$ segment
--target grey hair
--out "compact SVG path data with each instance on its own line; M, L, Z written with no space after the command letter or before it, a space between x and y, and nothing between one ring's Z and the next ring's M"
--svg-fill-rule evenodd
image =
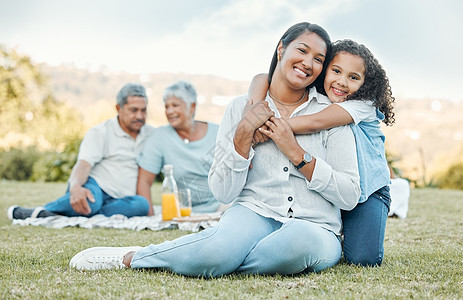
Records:
M180 99L184 101L187 105L187 107L190 107L192 103L197 103L197 93L193 85L190 83L186 81L180 80L166 88L164 91L163 97L163 101L165 102L170 98L175 97Z
M139 84L127 83L121 89L118 93L117 96L117 104L121 107L123 107L127 102L129 97L133 96L144 97L147 105L148 101L148 97L147 99L145 88Z

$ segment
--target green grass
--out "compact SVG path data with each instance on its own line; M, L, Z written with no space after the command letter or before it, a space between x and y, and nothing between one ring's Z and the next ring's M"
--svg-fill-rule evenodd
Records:
M0 219L0 299L7 299L62 299L210 299L351 299L402 298L463 299L463 293L463 191L428 189L414 189L411 194L409 216L406 220L388 219L385 246L385 258L382 268L364 268L340 264L319 274L288 276L252 276L232 275L210 280L191 278L175 275L169 272L131 269L90 272L71 270L68 266L69 260L76 253L91 246L118 246L145 245L179 237L187 232L176 230L134 232L129 230L65 228L61 229L27 226L13 226L6 216L6 210L12 203L31 207L45 203L61 195L66 187L64 183L35 183L0 181L0 208L2 212Z

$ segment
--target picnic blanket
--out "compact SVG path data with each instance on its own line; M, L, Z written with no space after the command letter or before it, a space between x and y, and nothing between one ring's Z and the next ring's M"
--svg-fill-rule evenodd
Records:
M215 226L218 222L222 213L200 214L193 214L189 217L175 219L171 221L162 221L161 211L160 207L155 207L155 216L131 217L129 218L122 215L114 215L109 217L99 214L89 218L85 217L52 216L44 218L28 218L24 220L16 219L12 221L12 225L31 226L41 226L58 229L69 227L78 227L87 229L100 228L128 229L138 231L145 230L152 230L154 231L166 229L178 229L187 231L196 232L209 227Z

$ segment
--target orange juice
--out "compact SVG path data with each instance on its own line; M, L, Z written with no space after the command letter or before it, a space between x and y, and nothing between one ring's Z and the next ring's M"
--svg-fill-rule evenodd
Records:
M191 208L187 207L182 207L181 209L180 207L180 212L182 217L190 216L191 214Z
M180 217L180 213L177 199L176 198L174 193L165 193L163 194L162 195L162 218L164 221L171 220L175 217Z

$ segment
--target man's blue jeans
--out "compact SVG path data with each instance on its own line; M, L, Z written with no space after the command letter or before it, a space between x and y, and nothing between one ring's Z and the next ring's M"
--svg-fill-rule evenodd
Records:
M271 218L266 218L239 204L235 204L227 210L221 218L218 225L195 234L191 234L169 241L160 244L148 246L137 251L133 257L131 263L131 268L156 268L167 269L179 274L190 276L214 277L235 272L247 274L280 274L284 275L305 272L321 271L336 264L341 256L341 243L337 236L332 232L323 228L317 224L305 220L295 219L282 223Z
M76 213L70 204L70 199L69 186L66 194L56 200L45 205L45 209L54 213L71 217L74 216L81 216L90 217L97 214L102 214L106 216L110 216L116 214L121 214L128 217L137 216L146 216L150 208L148 202L144 197L136 195L132 196L128 196L121 198L113 198L106 193L101 189L93 178L89 177L89 178L84 187L90 190L94 196L95 202L93 203L87 200L91 209L91 213L88 215L84 215Z
M348 263L359 264L365 266L380 266L382 262L384 254L384 249L383 245L385 234L386 223L388 215L390 203L390 197L389 186L385 186L374 193L364 202L358 204L352 211L342 211L343 231L344 236L343 245L344 258Z

